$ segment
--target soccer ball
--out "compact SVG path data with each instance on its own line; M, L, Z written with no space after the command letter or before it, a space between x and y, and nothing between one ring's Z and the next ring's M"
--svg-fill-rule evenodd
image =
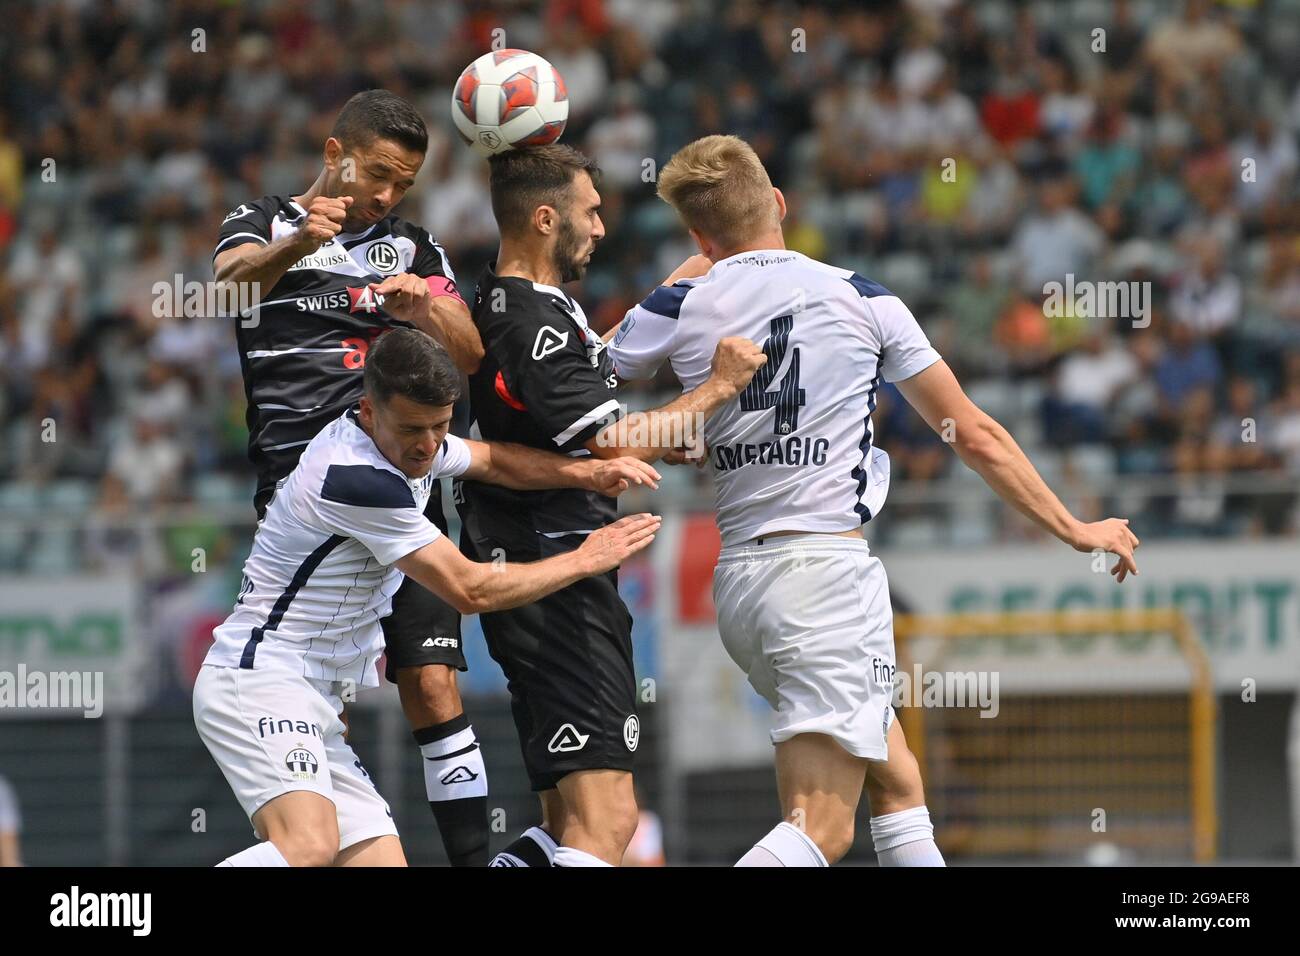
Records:
M481 55L462 72L453 90L452 111L453 121L462 139L481 155L489 156L520 147L548 144L557 141L565 126L568 115L567 91L563 79L547 60L534 53L516 49L505 49Z

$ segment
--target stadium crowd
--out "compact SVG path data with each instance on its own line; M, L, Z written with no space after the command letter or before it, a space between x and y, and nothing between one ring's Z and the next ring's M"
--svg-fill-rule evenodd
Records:
M408 0L287 0L280 2L68 0L23 6L0 40L0 344L0 510L86 512L91 527L173 504L243 505L250 501L243 394L231 319L160 314L157 283L208 282L217 227L227 212L252 197L300 192L313 181L336 108L357 90L384 86L415 101L431 127L429 158L399 212L445 243L466 299L496 244L483 160L459 143L449 118L450 89L462 67L495 42L544 54L566 78L572 107L565 141L588 149L602 165L605 238L577 295L598 329L608 328L693 249L654 190L653 169L694 136L731 131L752 142L790 203L785 233L790 247L870 276L902 296L976 399L1010 428L1049 478L1081 475L1100 497L1131 487L1164 489L1137 501L1135 528L1147 534L1295 534L1300 455L1300 195L1297 178L1300 119L1300 11L1294 3L916 1L872 4L633 0L461 3ZM914 489L961 481L956 460L887 387L877 413L879 442ZM1076 301L1048 308L1049 284L1139 282L1122 315ZM1236 473L1270 477L1281 493L1243 492ZM678 493L704 496L703 473L679 469ZM111 560L115 532L104 530L85 548ZM0 567L21 566L30 551L0 545ZM903 499L901 518L927 519Z

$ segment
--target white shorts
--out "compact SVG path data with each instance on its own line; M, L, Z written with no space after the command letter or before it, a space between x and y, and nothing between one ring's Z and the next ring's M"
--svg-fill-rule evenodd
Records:
M345 742L341 699L328 682L310 680L279 668L244 669L205 664L196 679L193 695L194 718L199 733L250 819L265 803L285 793L304 790L321 794L336 805L341 850L372 837L398 834L388 806L380 796L350 745Z
M887 732L892 719L895 656L890 598L883 563L870 553L867 541L823 534L804 534L766 538L763 543L724 548L715 571L713 590L719 628L726 651L747 675L750 683L777 712L770 739L776 744L803 733L828 734L855 756L876 760L887 760Z

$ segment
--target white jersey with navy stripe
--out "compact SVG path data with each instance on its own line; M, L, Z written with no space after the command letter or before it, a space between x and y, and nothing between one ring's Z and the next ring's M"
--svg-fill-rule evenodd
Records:
M715 485L717 520L725 546L778 530L839 532L856 528L880 511L889 486L888 455L873 446L871 416L881 380L893 382L911 377L940 359L911 313L899 298L873 281L786 249L743 252L715 263L707 275L660 287L626 315L610 350L619 379L650 378L666 359L685 389L693 389L708 379L716 346L723 337L742 336L760 344L769 359L740 396L709 417L704 431Z
M303 677L328 681L352 680L362 686L378 684L375 665L384 647L379 620L388 614L402 575L392 564L440 537L440 531L423 513L436 480L463 474L471 462L468 445L449 433L425 478L409 479L383 456L351 410L326 426L306 447L295 469L280 483L258 528L244 569L240 595L232 614L216 630L206 663L240 668L283 667Z

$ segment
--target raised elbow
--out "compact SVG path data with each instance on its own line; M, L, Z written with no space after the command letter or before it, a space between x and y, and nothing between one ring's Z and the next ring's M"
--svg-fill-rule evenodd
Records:
M469 346L466 350L465 361L467 374L473 374L478 371L485 356L485 350L481 342L476 338Z
M447 348L458 368L467 375L473 375L478 372L485 356L485 351L479 339L475 336L472 341L450 342Z

